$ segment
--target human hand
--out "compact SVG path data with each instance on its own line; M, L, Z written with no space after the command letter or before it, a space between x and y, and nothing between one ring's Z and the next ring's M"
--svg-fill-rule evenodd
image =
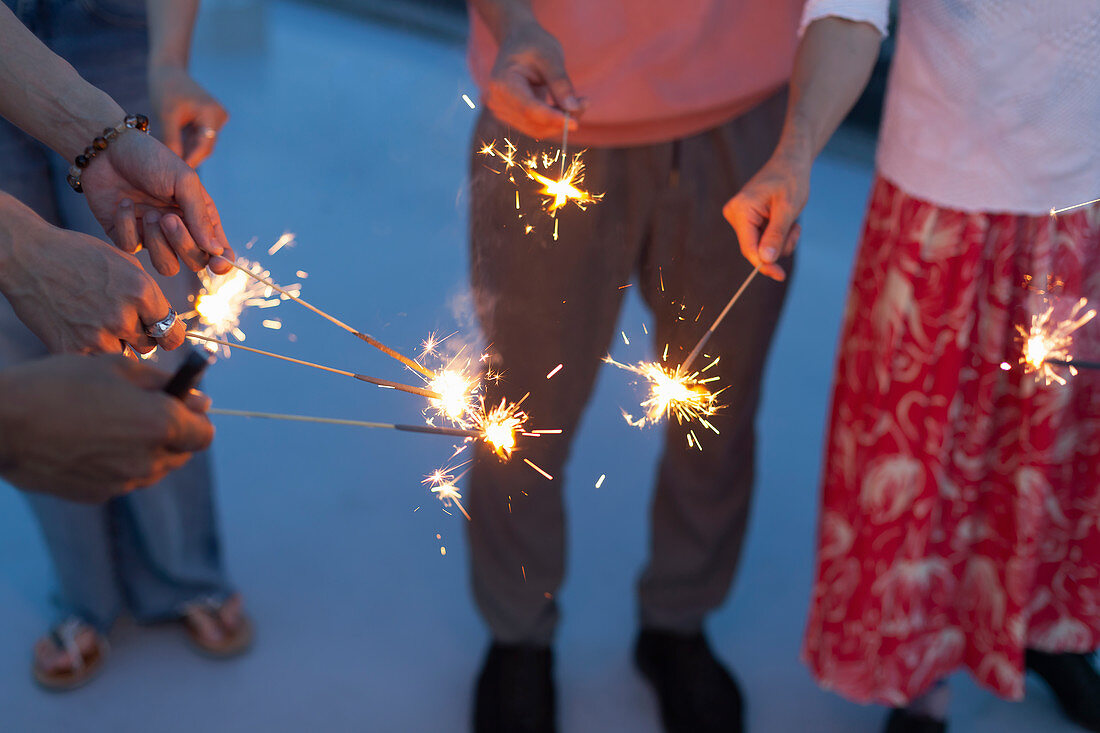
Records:
M11 210L6 222L10 231L8 256L0 270L0 289L21 321L54 353L118 352L122 341L144 354L157 346L172 350L184 343L185 326L180 320L161 338L154 340L145 333L145 327L164 319L170 310L170 305L153 278L143 269L136 258L94 237L51 226L26 208Z
M156 66L150 69L150 91L154 114L159 124L160 134L165 145L192 167L197 167L213 152L218 133L228 120L229 115L222 105L190 76L184 68L177 66Z
M78 502L99 502L154 483L186 463L192 452L208 448L215 431L204 413L210 407L208 398L194 391L184 403L161 392L169 376L147 364L116 356L83 356L67 355L44 358L0 371L0 475L19 488L47 493Z
M797 220L807 201L809 193L809 179L812 162L810 156L778 148L775 154L723 208L723 214L736 233L742 254L764 274L779 281L785 280L787 273L775 262L779 258L793 253L800 235L800 227Z
M511 23L502 38L486 94L486 104L501 122L517 128L530 137L538 139L558 136L562 134L566 111L570 114L569 131L577 129L576 117L584 112L585 103L576 97L573 86L566 72L563 51L558 41L531 17L524 20Z
M221 227L218 211L195 171L164 145L150 136L135 130L128 130L118 135L106 150L95 156L84 170L81 181L89 207L112 241L126 252L134 253L143 245L148 248L153 265L162 275L173 276L179 271L177 259L194 272L208 266L217 273L227 273L231 265L221 262L210 263L211 255L224 255L230 262L236 259Z

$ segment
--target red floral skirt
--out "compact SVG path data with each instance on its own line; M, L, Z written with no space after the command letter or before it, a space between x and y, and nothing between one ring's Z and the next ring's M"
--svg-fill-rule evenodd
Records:
M967 668L981 684L1007 699L1023 696L1023 650L1086 652L1100 644L1100 372L1083 370L1062 384L1039 381L1020 364L1022 339L1016 329L1051 303L1062 318L1082 296L1100 302L1100 204L1050 218L954 211L911 197L880 177L874 184L857 260L839 350L824 472L815 585L803 653L815 677L825 687L857 701L901 706L959 667ZM1072 352L1078 360L1100 359L1100 317L1078 330Z

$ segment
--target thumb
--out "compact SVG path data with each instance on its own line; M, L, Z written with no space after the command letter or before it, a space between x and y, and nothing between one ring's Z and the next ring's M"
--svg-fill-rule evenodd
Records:
M788 235L794 222L789 208L781 203L772 207L768 222L759 243L759 251L761 259L767 263L773 263L780 255L787 241Z
M583 105L576 95L574 87L565 69L564 61L559 58L544 60L542 71L546 85L554 102L557 107L573 115L580 113L583 109Z

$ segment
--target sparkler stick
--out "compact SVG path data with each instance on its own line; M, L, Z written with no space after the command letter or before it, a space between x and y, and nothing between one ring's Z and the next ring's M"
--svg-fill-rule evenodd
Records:
M361 332L276 284L272 281L248 270L225 258L221 258L251 278L268 286L290 299L305 307L344 330L349 332L391 357L401 362L410 368L430 378L434 375L430 370L387 346L371 336Z
M560 179L565 179L565 170L568 145L568 134L570 115L568 111L566 111L564 116L563 127L563 140L561 148L561 162Z
M379 386L422 396L432 399L442 399L443 395L434 391L388 380L364 375L274 353L242 345L216 339L189 330L186 337L213 343L227 347L239 349L281 360L349 377Z
M396 424L357 420L330 418L251 411L215 408L211 408L207 413L217 415L248 417L298 422L330 424L379 429L386 429L427 434L433 434L457 437L479 438L481 434L477 431L457 428Z
M1094 361L1083 361L1049 358L1044 360L1044 363L1058 366L1080 368L1092 370L1100 370L1100 362Z
M726 316L733 306L739 299L752 281L759 272L759 267L755 267L729 301L711 326L704 334L696 345L689 354L678 370L685 373L689 370L690 366L700 353L716 329Z
M1097 203L1100 203L1100 198L1095 199L1077 204L1056 209L1052 207L1049 213L1052 217L1062 213L1086 206Z

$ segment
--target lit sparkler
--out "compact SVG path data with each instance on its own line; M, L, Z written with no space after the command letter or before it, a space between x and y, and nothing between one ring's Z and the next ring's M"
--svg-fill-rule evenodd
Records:
M235 265L235 269L220 275L204 270L200 273L201 289L195 298L193 314L185 314L185 318L198 318L197 332L208 337L219 338L233 337L238 341L244 341L247 335L241 328L241 315L247 307L268 308L278 306L283 298L272 289L258 280L267 277L270 273L258 264L242 258ZM264 327L277 328L282 325L277 320L265 319ZM219 347L208 342L207 347L211 352L217 352ZM300 292L300 286L296 284L288 287L291 292ZM222 347L222 351L227 357L230 349Z
M525 166L525 171L530 178L543 186L538 193L547 197L543 206L547 213L553 214L571 202L583 210L590 204L597 202L602 198L602 194L592 194L580 188L584 180L584 164L581 158L582 153L576 153L567 168L563 166L563 171L558 179L553 179Z
M509 459L516 446L516 433L521 431L527 419L527 415L519 408L526 398L526 394L518 403L507 403L504 399L494 408L486 409L482 399L480 409L472 415L472 422L480 432L482 440L491 447L498 457L504 460Z
M503 170L494 172L503 174L514 168L520 168L529 178L542 186L536 193L544 197L543 210L553 216L571 202L583 210L588 206L603 199L603 193L595 194L583 189L585 168L582 151L576 153L570 158L567 152L568 118L563 131L563 146L554 155L531 153L518 157L517 146L505 137L501 148L496 141L484 143L478 151L481 155L497 158L504 166ZM519 209L519 185L513 173L508 173L509 178L517 187L517 209ZM559 165L558 178L553 178L549 171L555 164ZM526 234L534 228L528 223L525 227ZM517 215L521 220L525 214L521 213Z
M301 298L299 293L293 289L275 284L266 274L262 275L254 272L224 258L218 257L248 277L272 289L308 309L342 329L354 335L382 352L424 375L429 377L433 376L430 370L382 343L373 337L354 328Z
M439 398L430 400L429 411L433 415L457 425L468 427L470 422L467 416L475 410L481 389L481 380L477 369L468 357L463 363L463 353L467 352L464 345L443 367L429 373L425 380L428 389L439 394ZM423 343L421 360L427 357L440 357L439 348L450 336L438 340L433 332Z
M1036 373L1035 379L1048 385L1053 382L1063 385L1067 382L1053 367L1066 366L1072 376L1078 374L1070 351L1073 341L1073 333L1097 316L1097 311L1091 308L1087 310L1088 300L1082 297L1074 305L1065 319L1055 319L1055 303L1051 303L1040 313L1032 314L1030 328L1016 327L1023 340L1022 352L1020 363L1024 365L1025 373Z
M637 419L625 412L624 417L632 426L643 427L647 424L654 424L669 416L674 416L679 424L697 421L704 427L718 434L717 428L708 420L721 408L717 401L718 395L707 388L706 384L718 378L703 379L700 372L685 374L678 369L670 369L656 362L644 362L634 365L623 364L608 356L603 360L609 364L643 377L649 384L649 396L640 404L645 413ZM706 369L716 364L716 359Z

